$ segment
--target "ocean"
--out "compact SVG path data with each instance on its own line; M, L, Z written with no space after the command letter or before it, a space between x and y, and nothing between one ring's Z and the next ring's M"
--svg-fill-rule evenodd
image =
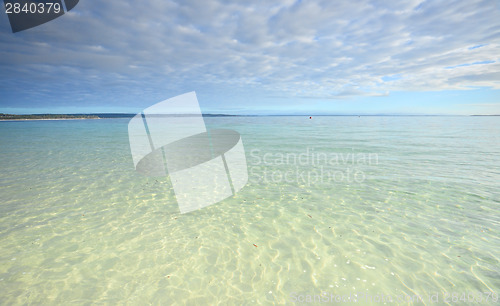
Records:
M135 171L130 150L127 126L130 119L17 121L0 123L0 304L177 304L182 305L235 304L351 303L371 304L432 303L496 303L500 287L500 117L438 116L283 116L204 118L208 129L228 128L240 133L247 161L248 183L233 196L213 205L185 214L180 214L170 177L145 177Z

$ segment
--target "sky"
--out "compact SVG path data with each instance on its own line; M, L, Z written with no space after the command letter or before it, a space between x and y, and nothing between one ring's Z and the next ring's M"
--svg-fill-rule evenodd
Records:
M82 0L75 8L63 16L40 26L13 34L5 12L0 12L0 113L28 114L33 113L136 113L160 101L195 90L203 113L248 114L447 114L455 115L500 114L500 0L428 1L416 0L346 1L316 0L252 1L203 0L96 1Z

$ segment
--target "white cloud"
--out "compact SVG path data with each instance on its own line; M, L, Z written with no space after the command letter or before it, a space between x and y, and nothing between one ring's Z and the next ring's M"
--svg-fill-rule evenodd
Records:
M320 98L341 98L360 95L386 95L389 91L463 89L481 86L500 89L500 31L499 6L496 1L355 1L244 1L203 0L175 1L153 0L148 2L126 1L81 1L72 13L40 27L14 35L8 32L4 23L0 36L1 91L18 91L34 82L46 82L42 87L76 92L88 93L85 88L90 88L97 96L109 91L133 96L142 92L154 92L161 88L179 93L185 88L194 89L201 87L220 92L243 89L257 94ZM490 64L462 66L458 65L492 60ZM383 82L382 77L398 75L397 79Z

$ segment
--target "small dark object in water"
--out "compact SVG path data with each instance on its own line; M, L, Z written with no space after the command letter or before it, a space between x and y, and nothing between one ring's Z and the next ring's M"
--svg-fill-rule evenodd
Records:
M253 244L253 246L258 247L256 244Z
M312 218L312 216L308 214L309 217Z

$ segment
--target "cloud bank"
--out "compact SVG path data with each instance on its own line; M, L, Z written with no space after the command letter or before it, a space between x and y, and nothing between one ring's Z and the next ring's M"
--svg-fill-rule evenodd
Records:
M357 96L386 96L392 91L433 91L483 88L500 89L500 6L498 1L420 1L298 1L152 0L147 2L127 1L83 1L72 11L61 18L34 29L13 35L10 31L5 14L0 21L0 94L0 106L33 105L34 101L64 105L79 103L142 106L166 98L165 94L179 94L186 91L195 90L227 100L242 94L320 99L341 99ZM145 104L136 105L139 98L146 100Z

